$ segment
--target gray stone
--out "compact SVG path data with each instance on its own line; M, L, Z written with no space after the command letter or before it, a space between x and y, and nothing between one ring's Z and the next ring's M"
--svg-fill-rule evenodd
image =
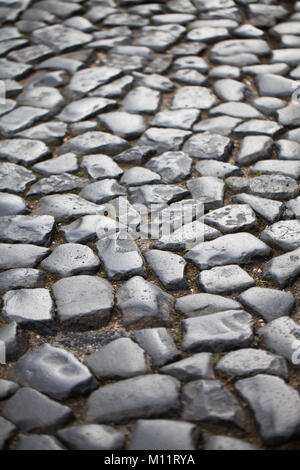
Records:
M82 32L65 26L60 24L48 26L47 27L36 30L32 33L32 40L37 43L41 43L48 46L57 53L65 52L77 47L84 45L91 41L92 37L91 35Z
M133 147L129 149L122 152L114 157L114 160L119 163L138 165L145 163L145 161L156 153L155 149L150 146L146 145L142 145L134 147Z
M205 119L200 121L194 125L193 130L196 132L206 132L215 133L221 135L226 136L230 135L232 131L236 126L242 122L242 119L232 117L228 116L221 116L223 115L217 117L209 119Z
M27 338L24 336L16 322L12 322L7 325L1 328L0 329L0 341L5 344L6 361L16 361L20 355L24 353L28 345L27 342Z
M188 381L192 381L200 379L214 379L213 364L213 358L211 353L199 353L172 363L164 366L160 369L160 373L170 375L184 382Z
M206 61L202 58L197 56L190 55L181 57L175 59L172 65L175 70L186 69L193 69L203 73L207 73L208 69L208 65Z
M117 232L122 229L125 231L126 227L121 225L116 221L112 218L100 215L88 215L77 219L69 225L60 226L60 230L65 240L69 243L84 243L101 239Z
M268 199L257 196L249 195L244 193L240 193L232 198L232 203L238 203L247 204L261 217L269 222L274 222L280 218L283 212L284 206L282 202Z
M210 176L220 178L224 178L228 177L232 175L240 175L241 171L239 167L232 165L228 163L222 162L215 160L208 160L204 159L197 162L195 168L198 173L202 176Z
M87 185L81 190L80 195L83 198L96 204L102 204L116 197L126 195L126 190L113 179L102 179L104 180L94 182Z
M108 279L116 281L127 279L133 276L139 275L146 277L146 272L144 262L139 249L131 236L126 232L122 231L110 235L97 242L96 247L99 257L104 265L104 268L107 275Z
M87 329L98 328L107 324L110 318L114 302L114 295L113 290L109 282L98 277L83 275L62 279L55 283L52 289L56 304L58 317L63 326L78 329Z
M140 33L139 37L136 41L137 45L150 47L152 49L156 52L164 52L177 42L180 37L185 33L185 29L182 25L170 24L172 25L152 26L147 26L143 28Z
M14 366L10 370L8 377L24 387L31 387L53 398L61 401L71 397L74 397L86 394L95 388L96 382L94 377L87 368L76 359L71 353L59 348L55 348L49 344L44 344L21 357Z
M299 194L299 189L297 184L294 179L287 176L281 175L262 175L264 176L253 177L249 182L249 186L247 192L253 195L278 200L286 200L295 197Z
M125 283L119 290L117 296L117 304L122 314L123 321L126 327L141 328L139 327L169 326L171 319L170 314L174 304L174 300L172 296L163 292L160 288L153 284L146 281L141 276L135 276Z
M151 127L142 135L138 141L138 145L143 146L150 146L159 154L170 151L178 151L182 146L185 140L191 135L190 131L183 130L170 128L165 128Z
M176 346L172 337L168 330L164 328L148 328L139 330L134 333L134 338L137 342L145 351L151 358L153 362L157 366L161 366L176 359L180 354L176 347Z
M18 193L22 193L26 190L27 186L36 181L36 176L30 171L19 165L12 163L4 162L0 162L0 190L6 192Z
M244 232L243 233L229 234L211 241L201 243L193 247L185 256L186 259L192 262L201 269L208 269L217 266L223 266L229 264L241 264L248 263L258 258L263 258L269 256L271 251L269 247L263 242L251 234Z
M254 174L258 173L265 174L278 174L290 177L299 180L300 176L300 161L290 161L272 160L271 162L268 160L261 160L254 165L250 170L250 173Z
M300 400L298 391L289 386L280 377L274 377L262 374L259 374L254 377L241 380L237 382L235 386L237 391L248 404L254 413L255 419L258 424L262 438L267 445L278 445L290 439L299 435L300 415ZM271 427L270 422L274 424Z
M284 220L275 223L262 231L260 237L265 242L274 247L284 251L291 251L296 249L300 247L300 220Z
M45 144L52 146L60 145L67 131L67 127L65 123L60 122L56 121L50 121L50 122L39 124L16 134L16 137L20 137L28 139L38 139L44 141Z
M201 177L192 179L187 182L187 187L190 191L193 198L203 203L205 210L220 208L223 204L225 187L224 183L221 179L214 177L206 176Z
M14 424L4 418L0 416L0 450L4 450L9 443L10 441L15 435L17 433L17 429Z
M186 422L182 422L166 420L138 420L135 425L129 446L129 450L196 450L199 438L200 438L200 430L194 425Z
M294 91L296 91L299 87L299 83L293 80L273 74L258 74L255 78L255 83L258 89L261 96L282 97L290 97ZM283 49L282 52L286 52Z
M253 321L252 316L242 310L228 310L226 311L208 314L199 317L189 318L182 321L183 337L182 349L185 351L196 351L221 352L239 348L240 347L250 347L253 339L253 333L252 329Z
M230 451L259 450L249 443L236 438L229 437L225 436L215 435L205 436L204 450L211 451L221 450L222 451L228 450Z
M232 205L227 205L222 208L209 212L204 218L205 223L212 226L225 234L227 234L245 230L250 230L257 227L257 223L255 215L253 211L249 205L245 204L241 205L236 204Z
M24 199L16 195L5 193L7 192L0 192L0 217L6 216L10 216L29 213L28 212L29 210L27 205Z
M158 208L161 206L165 207L166 205L183 199L189 195L189 191L179 186L173 185L154 184L150 185L146 185L138 187L132 187L128 190L130 202L133 204L142 204L148 206L155 206L155 204Z
M162 111L156 114L154 119L151 124L158 127L175 128L183 129L188 130L192 127L195 122L199 117L200 112L196 109L183 109L181 110L170 110Z
M15 394L15 393L19 388L19 386L15 383L11 381L2 379L0 379L0 401L5 400L9 398L13 395Z
M10 61L4 58L0 58L0 68L1 70L0 75L0 79L13 79L17 80L22 78L29 74L32 69L30 65L22 63L23 64Z
M33 434L31 435L21 435L17 442L16 446L16 450L21 451L34 451L32 450L39 451L54 451L65 450L63 446L53 437L48 435L43 435Z
M234 118L249 119L262 118L262 114L253 107L247 103L235 102L226 102L228 103L223 103L211 109L208 113L212 116L219 116L225 115Z
M78 274L91 274L98 271L100 263L98 258L88 246L72 243L67 243L55 247L51 254L40 264L41 268L53 274L59 278L72 276Z
M155 90L141 86L136 88L132 91L128 93L126 97L123 101L123 106L125 111L132 113L136 113L155 114L158 109L160 101L160 92Z
M99 388L96 392L92 393L88 400L87 423L119 423L126 422L132 419L144 418L165 417L176 414L179 408L179 383L175 378L156 374L148 374L150 375L136 377L120 381L116 383L103 386Z
M61 173L63 174L53 175L40 179L37 183L33 184L27 194L27 196L44 195L53 194L53 193L57 194L66 192L81 188L89 182L88 178L83 178L79 177L66 173Z
M270 279L277 285L282 288L293 283L296 279L300 271L300 248L299 248L284 254L273 258L266 266L264 275L265 279Z
M73 173L79 170L77 159L75 155L71 153L69 153L56 158L48 160L35 164L32 168L34 171L42 175L49 176L54 175L52 174Z
M200 379L189 383L184 386L182 399L183 405L182 419L190 421L200 421L208 423L230 425L244 430L248 430L248 420L244 411L235 397L222 383L216 380L204 380Z
M0 217L0 238L1 242L14 243L28 243L30 242L37 245L44 245L48 246L50 244L55 225L55 219L51 216L40 216L18 215L13 216L6 216Z
M171 76L172 80L181 84L189 86L197 86L205 84L207 80L205 76L201 73L196 70L192 69L179 69ZM184 110L186 112L188 108ZM182 112L183 110L178 110ZM197 111L200 112L200 110ZM192 109L191 107L190 110Z
M134 81L133 77L129 75L126 75L110 83L100 86L93 91L88 94L91 96L102 96L106 98L123 98L127 92L129 92L132 86Z
M92 371L95 374L101 378L106 378L118 380L145 374L151 371L149 358L141 348L129 338L120 338L110 342L98 351L87 357L86 364Z
M53 322L54 306L49 292L47 289L38 288L34 289L24 289L12 290L5 293L3 297L3 304L2 315L6 322L10 322L14 321L23 328L28 329L35 330L43 334L51 332L53 328Z
M67 424L73 417L73 413L71 409L54 401L37 391L27 387L19 389L15 395L6 402L2 413L5 418L11 420L22 432L36 432L41 433L46 432L53 432Z
M218 80L214 85L214 90L217 96L223 101L228 101L232 102L236 101L238 102L243 101L247 88L245 84L233 79L228 78L226 79Z
M116 106L116 102L110 99L99 97L90 97L75 101L74 101L67 105L59 115L58 118L60 120L67 123L72 123L84 120L95 116L103 112L109 111Z
M286 160L300 160L300 144L297 142L285 139L281 139L276 142L276 146L278 151L278 155L279 159Z
M259 136L266 135L272 137L276 137L283 128L284 127L274 121L268 120L256 119L252 119L239 125L234 129L233 134L235 137L242 138L245 136L252 135Z
M118 450L123 448L125 435L121 431L117 430L110 426L102 425L85 425L75 426L63 429L57 432L57 437L65 444L68 449L75 450L97 451Z
M267 136L248 136L243 139L240 148L239 153L237 157L237 163L242 166L251 164L255 162L264 158L272 157L272 150L273 142L271 138ZM271 162L268 162L269 167Z
M269 288L264 288L254 287L245 291L239 295L238 300L243 306L258 315L262 316L265 321L268 322L280 317L285 316L290 314L295 304L295 299L292 293Z
M123 170L114 162L112 158L105 155L99 154L94 155L89 155L84 157L81 164L81 168L85 169L89 177L95 180L99 180L109 178L117 178L123 174Z
M138 167L133 167L126 171L120 180L121 184L127 187L139 186L143 186L145 184L158 184L162 182L161 176L157 173L148 169L137 166Z
M116 111L116 112L107 113L99 117L101 123L106 129L114 134L126 139L130 140L134 139L138 137L146 130L146 126L144 118L138 114L134 114L125 112Z
M200 159L207 159L224 160L228 157L230 152L232 148L232 141L228 138L220 135L207 132L204 132L193 136L186 142L183 148L190 156Z
M258 335L259 334L267 348L273 350L278 354L286 358L289 362L295 366L299 366L299 350L300 344L299 335L300 329L298 323L292 319L285 316L274 320L267 325L259 329Z
M0 131L2 136L7 138L12 137L18 132L30 127L36 122L38 121L47 119L50 113L48 110L42 108L27 106L21 106L8 113L0 118Z
M46 214L51 215L55 218L56 222L67 222L79 217L86 215L99 215L104 213L104 207L88 201L75 194L70 193L65 195L55 195L45 196L41 198L33 212L34 215L44 215Z
M18 268L16 269L10 269L1 273L0 276L0 295L1 295L10 290L22 288L39 288L45 286L46 278L45 274L41 271L36 269L24 268Z
M9 140L2 140L1 142L0 157L6 159L12 163L21 163L26 166L30 166L32 164L49 157L50 153L49 149L47 147L43 142L35 140L19 139L11 139Z
M286 102L284 100L274 97L260 97L253 100L253 104L259 111L268 116L272 116L276 114L276 111L286 106Z
M168 183L176 183L184 180L190 175L191 171L192 164L192 160L186 153L182 152L166 152L161 155L157 157L153 157L147 162L146 167L153 171L160 174L164 181Z
M174 290L187 289L188 285L185 278L186 264L185 260L180 256L176 254L164 251L158 250L149 250L145 255L146 260L150 265L152 269L166 290Z
M172 110L189 108L203 110L209 109L217 103L217 98L209 88L198 86L189 86L191 87L186 86L186 87L179 88L176 92L172 102L171 108Z
M217 267L206 271L202 271L199 276L198 283L200 287L206 292L213 294L228 294L234 291L241 291L254 286L255 282L252 277L241 268L237 265L228 265L226 266Z
M125 140L117 136L112 135L107 133L95 131L91 131L75 137L66 142L60 149L59 153L62 154L72 152L80 156L89 154L102 153L109 155L115 155L127 149L129 145Z
M282 357L263 350L246 348L236 351L230 352L220 359L216 367L216 371L223 376L228 377L250 377L259 374L265 374L278 376L284 379L288 379L288 372L286 360Z
M29 244L4 244L0 243L0 270L6 270L16 268L33 268L37 266L41 260L45 258L51 251L47 248L33 245Z
M33 88L27 88L18 96L17 101L19 105L37 107L46 109L51 110L51 115L57 114L65 104L65 102L62 96L58 90L52 87L44 86L37 86Z
M204 293L200 293L198 294L192 294L181 297L176 300L175 310L186 318L201 316L213 313L221 312L229 310L240 310L242 305L238 302L229 298L224 297L216 295Z

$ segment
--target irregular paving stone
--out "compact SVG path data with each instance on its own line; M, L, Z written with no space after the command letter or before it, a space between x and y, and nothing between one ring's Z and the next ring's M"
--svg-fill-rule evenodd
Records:
M158 127L175 128L190 130L193 125L198 118L200 113L199 110L189 109L184 109L182 110L177 110L171 111L173 110L162 111L156 114L154 119L151 124Z
M175 310L186 318L201 316L213 313L221 312L229 310L241 310L241 304L234 300L224 297L216 295L204 293L194 294L184 296L177 299L175 305Z
M138 114L132 114L124 112L119 112L115 112L107 113L99 117L101 123L106 129L115 134L125 139L134 139L138 137L146 130L146 126L144 118Z
M88 94L91 96L102 96L106 98L123 98L126 93L130 90L133 84L134 79L130 75L126 75L122 77L107 84L100 86L93 91Z
M149 359L141 348L129 338L119 338L102 347L100 350L87 357L86 362L87 366L91 369L93 373L102 378L120 379L132 377L145 374L151 370Z
M285 220L283 221L277 222L262 231L260 237L265 242L274 247L284 251L291 251L296 249L300 247L300 220Z
M15 383L11 381L7 380L0 379L0 401L4 400L11 397L19 388L19 386Z
M277 114L275 113L282 108L286 107L286 103L284 100L274 97L259 97L261 98L256 98L252 103L259 111L268 116L272 116Z
M247 88L244 84L232 79L226 79L218 80L214 85L214 90L217 96L223 101L229 101L231 102L238 101L236 102L243 101Z
M85 425L75 426L63 429L57 432L57 437L66 445L68 449L75 450L91 450L95 451L119 450L123 448L125 435L121 431L117 430L110 426L102 425L92 425Z
M12 163L21 163L26 166L30 166L31 164L36 163L50 156L50 152L46 145L43 142L35 140L19 139L11 139L9 140L2 140L1 142L0 157L6 159Z
M114 155L114 160L119 163L140 165L145 162L145 161L156 153L155 149L150 146L146 145L141 145L139 146L133 147L115 156Z
M3 297L3 304L2 317L8 322L14 321L22 327L22 328L35 330L42 333L49 333L53 328L53 321L54 305L48 290L38 288L36 289L20 289L6 292Z
M282 126L272 121L253 119L251 120L239 125L234 129L233 134L236 137L242 137L250 135L266 135L271 137L275 137L282 129Z
M195 56L189 55L190 56L186 56L180 57L175 59L172 65L175 70L180 69L194 69L204 73L208 71L208 65L206 61L203 58Z
M264 278L274 280L275 284L282 288L292 283L297 277L300 271L300 249L298 248L294 250L279 256L275 257L266 265Z
M256 447L246 442L239 439L225 436L215 435L217 436L211 435L205 437L204 450L212 451L219 450L223 451L227 450L231 450L231 451L235 450L240 451L247 450L258 450Z
M61 226L60 230L65 240L69 243L83 243L96 240L101 239L117 232L123 228L125 231L126 227L119 225L119 223L112 218L100 215L88 215L77 219L69 225Z
M258 74L255 78L255 83L258 89L261 96L282 97L290 97L294 91L296 91L299 87L299 83L293 80L273 74Z
M87 185L81 190L80 195L83 198L96 204L101 204L106 202L116 197L126 195L126 190L113 179L103 179L103 180L91 183L92 184Z
M160 94L158 91L148 88L140 86L129 92L123 102L123 106L125 111L132 113L136 113L155 114L158 109L160 101Z
M21 451L27 451L31 450L42 451L50 451L50 450L54 451L65 450L65 449L54 437L47 435L42 435L22 435L18 440L16 446L16 450Z
M238 301L246 308L258 315L262 316L266 322L268 322L280 317L285 316L290 314L295 304L295 299L292 293L269 288L264 288L254 287L245 291L238 296Z
M240 119L228 116L220 116L213 118L199 121L198 123L194 125L193 130L196 132L205 132L216 133L224 136L228 136L236 126L243 121Z
M55 283L52 289L57 308L57 312L59 319L63 326L78 329L87 329L98 328L107 324L109 320L114 303L114 295L113 290L109 282L98 277L83 275L62 279Z
M52 87L44 86L37 86L37 87L26 89L18 96L17 100L19 105L36 107L43 108L51 110L51 115L57 114L65 104L65 102L59 91Z
M81 46L91 41L92 37L91 35L82 32L65 26L63 25L58 24L54 25L48 26L47 27L36 30L32 33L32 40L37 43L41 43L46 45L56 52L59 53L68 51L76 47Z
M299 103L291 103L291 104L287 106L280 109L276 112L276 116L280 124L286 126L294 126L299 125L300 121L300 107Z
M101 387L89 397L86 421L89 423L119 423L126 422L131 419L140 418L168 417L178 412L179 406L179 383L175 378L156 374L148 374L150 375L136 377L120 381L116 383Z
M201 243L193 247L185 256L186 259L192 262L201 269L207 269L216 266L223 266L227 264L240 264L247 263L256 258L263 258L269 256L271 250L266 244L251 234L244 232L245 233L230 234L220 237L215 240Z
M81 98L89 92L92 91L98 87L103 85L110 81L119 77L121 73L121 69L104 65L103 66L90 68L85 68L84 70L80 70L75 73L66 89L67 95L72 99L77 99Z
M142 186L145 184L155 184L163 182L160 175L148 169L139 167L132 167L124 173L120 181L121 184L127 187L134 186Z
M193 178L187 182L187 187L190 191L193 198L203 203L206 210L215 209L221 207L223 203L225 186L223 181L216 177L204 176L205 177Z
M153 171L160 174L163 179L168 183L176 183L186 179L191 173L192 161L185 152L166 152L161 155L157 157L152 158L147 162L146 167Z
M116 281L126 279L132 276L140 275L141 276L146 276L146 272L144 262L139 249L130 235L122 231L104 238L97 243L96 247L99 257L104 265L104 268L107 275L108 279Z
M17 429L15 425L9 421L4 418L0 416L0 449L3 450L6 448L7 444L9 444L10 440L14 437L17 432Z
M40 263L41 268L53 274L59 278L72 276L78 274L91 274L97 271L100 267L100 263L98 258L88 246L84 246L80 244L70 243L64 244L55 247L50 256L43 260L41 264Z
M170 128L165 128L151 127L141 136L138 142L138 145L143 146L149 146L153 148L159 154L170 151L176 151L180 149L183 143L191 134L191 132L183 130Z
M173 74L172 74L171 78L172 80L181 84L189 86L189 85L196 86L205 84L207 80L205 76L201 73L194 69L179 69ZM177 110L182 112L184 112L181 110ZM200 113L200 110L198 110L198 113ZM188 107L185 111L187 111ZM192 109L191 107L190 110Z
M20 106L12 111L5 115L0 118L0 131L3 137L12 137L16 133L32 126L36 122L40 120L45 120L50 114L48 110L42 108L27 106Z
M211 353L199 353L191 356L164 366L160 369L160 373L161 373L173 376L180 380L185 381L192 381L200 379L214 379L213 364L213 358Z
M252 316L242 310L228 310L226 311L208 314L199 317L189 318L182 321L183 337L182 349L185 351L196 351L221 352L239 348L240 347L247 347L251 346L253 335L252 327L253 323Z
M193 136L186 142L183 148L191 157L202 159L208 159L223 160L227 158L232 147L232 141L228 138L220 135L207 132L204 132Z
M297 391L288 385L280 378L262 374L238 381L235 385L236 390L247 402L254 413L257 422L263 439L268 445L277 445L299 434L300 399ZM269 425L272 421L272 426Z
M152 49L156 52L164 52L177 42L180 37L185 33L185 29L182 25L170 24L172 25L152 26L147 26L143 27L138 38L135 43L140 46L144 46L148 47Z
M297 142L285 139L281 139L276 142L276 146L278 151L278 158L284 160L299 160L300 158L300 144Z
M253 119L262 117L262 114L249 104L244 103L230 102L226 102L228 103L223 103L211 109L208 113L212 116L226 115L234 118L249 119Z
M176 346L172 337L168 330L164 328L148 328L139 330L134 333L134 338L137 342L145 351L151 358L153 362L156 366L161 366L176 359L180 354L176 347Z
M55 348L49 344L43 344L34 350L28 353L18 360L18 361L10 370L10 378L19 384L26 387L31 387L42 393L44 393L55 399L64 400L70 397L79 396L89 392L94 389L96 383L95 379L88 369L75 358L71 353L59 348Z
M299 192L298 186L294 179L287 176L281 175L264 175L253 178L249 181L248 192L253 195L259 196L272 199L279 200L284 200L292 198L297 196Z
M299 347L300 343L299 338L299 323L284 315L283 317L275 319L265 326L259 329L258 334L263 340L267 348L273 350L278 354L284 357L295 366L299 366Z
M0 75L0 79L13 79L17 80L22 78L29 74L32 69L30 65L22 63L18 63L2 58L0 58L0 68L1 70Z
M107 133L95 131L91 131L75 137L66 142L60 149L60 154L72 152L80 156L89 154L102 153L109 155L114 155L119 153L127 149L129 145L125 140L117 136L112 135Z
M84 156L81 163L81 168L85 169L89 177L94 180L99 180L109 178L117 178L123 174L123 170L115 163L113 159L103 154L97 154L93 155Z
M237 163L242 166L251 164L255 162L264 158L272 157L272 151L273 141L270 137L266 136L248 136L243 139L240 148L239 153L237 157ZM270 162L267 163L270 165Z
M286 207L298 220L300 212L299 201L300 203L300 199L298 196L296 199L292 199L286 202Z
M129 446L129 450L196 450L198 441L200 437L200 430L194 425L189 423L166 420L138 420L135 425Z
M253 211L249 205L239 205L235 204L233 205L229 205L219 209L209 212L204 218L205 223L212 226L217 229L226 234L240 231L245 230L250 230L257 227L257 223L255 215Z
M126 327L130 327L169 326L171 319L170 314L174 304L174 300L172 296L163 292L160 288L153 284L146 281L141 276L135 276L125 283L119 290L117 296L117 304L122 314L123 321Z
M0 217L0 238L1 242L14 243L28 243L30 242L37 245L44 245L49 246L55 226L55 219L51 216L40 216L18 215L14 216L8 216Z
M0 243L0 270L6 270L16 268L33 268L37 266L41 260L45 258L49 254L50 250L47 248L29 244L4 244Z
M10 290L24 288L39 288L45 286L46 278L45 274L41 271L36 269L24 268L17 268L15 269L10 269L1 273L0 276L0 295L1 295Z
M133 74L135 78L136 79L145 87L154 89L164 93L167 93L171 91L175 88L174 85L171 80L164 76L156 73L150 74L143 74L138 72L134 72Z
M116 106L115 101L105 98L92 97L88 97L68 104L58 116L58 119L67 123L72 123L84 120L93 117L102 112L109 111Z
M264 56L268 55L271 51L269 46L265 40L259 39L230 39L232 40L221 41L217 44L212 47L211 52L211 57L213 58L216 56L228 56L246 53L251 53L254 51L257 56Z
M66 195L55 195L45 196L41 198L33 212L34 215L44 215L46 214L51 215L55 218L56 222L67 222L81 216L88 215L103 214L105 208L71 193Z
M300 179L300 162L296 161L288 161L272 160L270 169L270 160L262 160L258 162L251 168L250 173L254 174L258 173L265 174L279 174L297 179Z
M199 276L198 283L200 287L206 292L213 294L223 294L230 293L233 291L241 291L254 286L256 282L246 272L237 265L228 265L226 266L217 267L206 271L202 271Z
M257 196L249 195L244 193L240 193L232 198L232 202L236 203L240 203L247 204L259 215L264 219L271 223L279 219L283 212L284 206L282 202L272 200L264 198Z
M0 192L0 217L6 216L10 216L24 214L28 213L29 210L27 205L24 199L19 196L2 192Z
M189 383L183 387L183 399L182 397L183 406L182 419L190 421L200 421L215 424L222 424L232 425L241 429L247 430L248 426L248 420L244 411L232 393L228 391L226 387L220 382L216 380L204 380L200 379Z
M131 204L142 204L148 206L158 206L158 208L162 205L164 206L173 202L179 201L183 199L189 195L189 191L178 186L172 185L153 184L151 185L146 185L139 187L131 187L128 191Z
M7 401L2 412L3 416L11 421L23 432L37 432L41 433L46 432L50 433L62 427L70 421L73 417L73 413L71 409L52 400L39 392L28 387L23 387L14 396Z
M280 356L275 355L263 350L251 349L243 349L236 351L230 352L220 359L216 367L217 372L226 377L246 377L261 374L275 375L284 379L288 379L288 371L286 361Z
M173 253L168 252L159 250L149 250L145 255L146 260L150 265L152 269L166 290L174 290L187 289L188 285L185 278L186 263L182 257Z
M16 102L12 100L8 99L6 99L4 104L0 104L0 116L2 116L14 109L16 105Z
M65 136L67 129L66 124L60 122L54 121L46 123L37 125L29 129L17 133L16 136L28 139L36 139L43 140L47 145L52 146L59 145L62 141Z
M42 195L46 195L54 193L56 194L65 192L80 188L81 188L88 183L88 179L75 176L71 175L67 173L61 173L63 174L53 175L40 179L37 183L33 184L27 194L27 196Z
M232 175L238 175L242 173L239 167L232 165L228 163L222 162L215 160L207 160L205 159L198 162L195 167L196 171L202 176L211 176L215 177L220 178L228 177Z
M177 90L175 94L174 98L172 102L171 109L175 110L189 108L203 110L209 109L217 103L217 98L208 88L200 86L196 87L190 86L192 87L183 87Z

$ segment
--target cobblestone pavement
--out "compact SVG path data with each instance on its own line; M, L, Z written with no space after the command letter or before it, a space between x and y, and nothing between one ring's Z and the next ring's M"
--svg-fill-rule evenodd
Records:
M300 192L300 2L267 0L168 0L150 3L139 0L15 0L0 1L0 283L1 306L0 327L1 366L0 395L0 449L180 449L300 449L300 313ZM183 207L193 210L188 224L179 215ZM171 233L162 233L165 218L171 221ZM151 230L146 216L155 207ZM147 209L142 215L137 205Z

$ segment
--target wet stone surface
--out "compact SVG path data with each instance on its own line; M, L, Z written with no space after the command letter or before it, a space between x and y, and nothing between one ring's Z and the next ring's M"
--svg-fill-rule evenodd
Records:
M171 0L152 2L141 0L19 0L2 0L0 8L0 450L174 450L299 450L300 277L300 5L295 0Z

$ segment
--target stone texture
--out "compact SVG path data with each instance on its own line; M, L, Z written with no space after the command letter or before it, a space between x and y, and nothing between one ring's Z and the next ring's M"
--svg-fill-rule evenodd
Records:
M134 333L134 338L137 342L145 351L151 358L153 362L156 366L161 366L176 359L180 354L177 348L171 335L166 328L147 328L139 330Z
M245 291L239 295L238 300L244 307L258 315L262 316L264 320L268 322L280 317L285 316L290 314L295 304L295 299L292 293L269 288L254 287Z

